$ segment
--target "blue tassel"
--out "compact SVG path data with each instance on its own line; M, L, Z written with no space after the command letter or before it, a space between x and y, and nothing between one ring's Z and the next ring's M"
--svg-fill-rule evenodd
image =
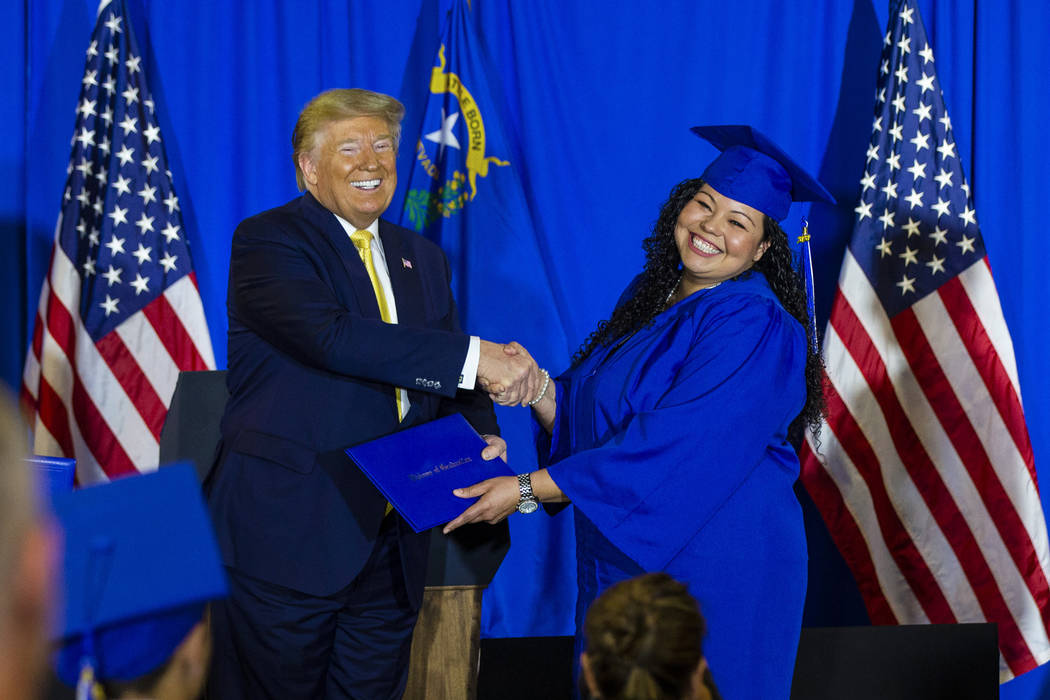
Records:
M814 353L819 353L819 348L816 327L815 304L814 284L810 243L810 236L808 232L808 220L803 216L802 223L802 232L798 239L799 244L801 244L801 265L807 299L807 309L809 320L809 330L811 349Z

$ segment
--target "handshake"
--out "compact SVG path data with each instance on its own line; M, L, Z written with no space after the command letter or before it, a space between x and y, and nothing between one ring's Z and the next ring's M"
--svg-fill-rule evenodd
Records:
M477 383L484 391L488 392L493 401L503 406L533 406L547 394L550 378L548 373L541 369L525 348L516 342L502 344L481 340L480 356L477 375Z

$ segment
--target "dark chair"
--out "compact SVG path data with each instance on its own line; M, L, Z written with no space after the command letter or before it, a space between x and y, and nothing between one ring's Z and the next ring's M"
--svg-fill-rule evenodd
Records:
M178 461L191 461L195 465L199 479L202 483L210 471L220 437L220 422L229 396L225 384L226 371L188 371L180 372L161 434L159 444L159 462L163 465Z

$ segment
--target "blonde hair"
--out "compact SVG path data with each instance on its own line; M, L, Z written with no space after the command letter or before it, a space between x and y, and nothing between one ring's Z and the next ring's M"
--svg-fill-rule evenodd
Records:
M292 135L293 156L297 184L300 191L305 190L305 181L299 163L299 155L312 151L316 144L318 135L331 123L347 119L366 116L379 118L386 122L395 141L395 152L399 144L401 133L401 123L405 110L401 102L391 96L358 88L346 89L332 89L321 93L310 100L300 113Z
M621 582L606 590L590 607L585 620L584 631L587 644L586 653L597 693L605 700L679 700L691 693L691 683L702 658L702 639L706 626L697 604L686 587L665 573L650 573Z

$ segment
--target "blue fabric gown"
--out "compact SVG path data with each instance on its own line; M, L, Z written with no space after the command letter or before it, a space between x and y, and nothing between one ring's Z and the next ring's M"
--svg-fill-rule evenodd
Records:
M800 470L796 454L786 440L787 427L805 405L805 330L782 307L760 272L696 293L661 313L650 327L642 329L617 348L615 341L557 379L557 412L549 447L549 474L575 506L579 593L577 608L578 644L585 609L608 585L646 571L665 571L688 585L709 624L704 650L719 688L725 698L773 700L789 696L805 596L807 557L801 509L792 488Z

